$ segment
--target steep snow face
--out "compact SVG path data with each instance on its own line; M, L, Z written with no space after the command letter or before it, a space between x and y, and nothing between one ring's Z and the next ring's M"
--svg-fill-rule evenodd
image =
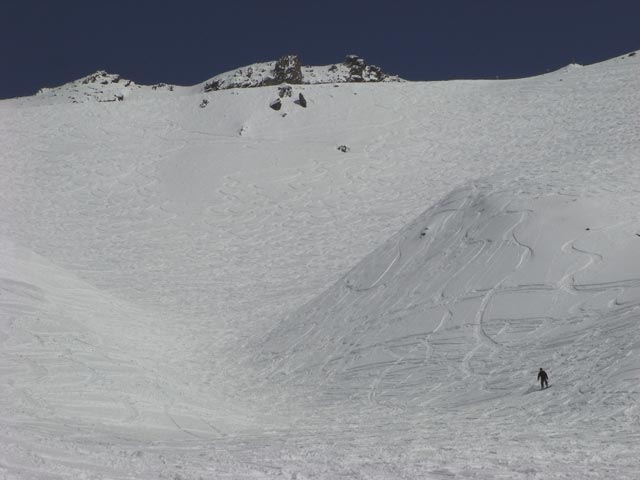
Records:
M568 416L585 418L613 416L629 407L627 394L640 395L637 385L640 357L635 353L640 345L640 264L634 252L640 243L637 194L628 197L634 207L624 213L609 203L574 195L536 194L475 185L450 194L366 258L325 293L295 313L270 335L266 360L274 363L270 378L297 385L306 398L320 399L324 409L345 398L388 407L457 408L481 403L486 415L500 416L519 407L525 412L538 405L550 422ZM555 388L545 399L530 396L539 365L547 368ZM311 396L302 386L317 392Z
M291 85L203 92L203 84L187 88L135 87L122 101L71 103L61 92L0 102L0 343L0 471L5 478L352 478L634 478L638 477L639 410L638 315L640 296L638 255L640 62L632 54L597 65L569 68L536 78L508 81ZM551 388L540 393L535 377L540 366L550 372ZM99 88L101 73L94 81L62 88ZM280 110L269 108L279 98Z

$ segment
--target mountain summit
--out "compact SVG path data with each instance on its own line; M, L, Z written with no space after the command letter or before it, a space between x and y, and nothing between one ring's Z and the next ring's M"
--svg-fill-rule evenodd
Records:
M355 83L368 82L401 81L399 77L386 74L379 66L369 65L364 60L356 55L346 55L344 62L325 66L303 66L298 55L286 55L275 61L258 63L220 74L205 82L204 92L227 89L277 85L282 83L297 84Z
M368 64L359 55L347 55L342 63L323 66L303 66L298 55L286 55L275 61L257 63L219 74L203 82L193 86L197 91L206 93L221 90L279 85L284 83L293 85L300 84L356 83L371 82L398 82L403 81L400 77L385 73L380 67ZM75 103L83 103L88 101L107 102L122 101L136 91L150 89L165 92L171 92L184 87L163 83L148 86L138 84L119 75L100 70L89 75L57 87L42 87L36 94L39 98L58 103L68 101Z

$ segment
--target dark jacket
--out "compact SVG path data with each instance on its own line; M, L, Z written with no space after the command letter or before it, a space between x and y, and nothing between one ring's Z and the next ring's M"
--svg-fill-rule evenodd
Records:
M548 380L548 377L545 371L544 370L540 370L538 374L538 380L542 380L544 381Z

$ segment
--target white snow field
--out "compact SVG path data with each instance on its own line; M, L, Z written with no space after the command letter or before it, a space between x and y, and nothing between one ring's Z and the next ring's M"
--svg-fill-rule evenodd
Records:
M639 479L640 468L640 55L631 54L593 66L570 66L547 75L517 80L295 85L278 112L268 106L278 95L278 86L205 92L202 87L138 86L99 72L106 83L78 81L31 97L0 101L0 479ZM535 376L541 366L549 373L551 387L541 392ZM307 108L293 102L303 92Z

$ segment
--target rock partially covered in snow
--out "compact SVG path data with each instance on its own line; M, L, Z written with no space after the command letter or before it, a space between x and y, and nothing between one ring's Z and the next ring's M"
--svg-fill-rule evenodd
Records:
M89 75L57 87L40 89L35 96L53 101L57 103L62 102L80 103L91 102L113 102L126 100L132 93L140 91L153 91L159 94L172 94L177 87L171 84L161 83L149 86L139 85L132 81L124 78L117 74L108 73L102 69Z
M122 78L120 75L107 73L106 71L100 70L99 71L63 85L59 87L49 88L42 88L37 92L37 96L44 97L59 97L68 99L75 103L81 103L89 101L107 102L122 101L134 89L140 87L132 81Z
M303 66L300 57L296 55L285 55L276 61L257 63L218 75L195 87L197 90L206 92L229 89L281 85L278 93L281 98L292 96L291 85L310 84L330 84L360 82L391 82L404 81L397 76L392 76L383 72L381 68L374 65L368 65L365 60L355 55L348 55L343 63L323 66ZM79 103L90 101L107 102L126 100L130 93L139 90L152 90L162 94L178 91L181 87L163 83L148 86L138 85L117 75L101 70L59 87L41 89L36 95L49 99ZM300 106L305 102L299 101Z
M364 59L352 54L347 56L344 63L349 69L350 81L355 82L379 82L384 80L387 76L378 66L372 65L367 65Z
M373 65L368 65L365 60L355 55L348 55L343 63L325 66L302 66L300 58L295 55L285 55L277 61L258 63L218 75L206 82L203 87L205 92L228 89L279 85L284 83L293 84L315 84L365 82L402 81L399 77L385 74L380 67Z
M295 55L285 55L276 62L274 69L274 84L288 83L295 84L301 84L303 79L301 68L301 63L299 57Z
M287 85L282 86L278 87L278 94L280 98L289 97L293 96L292 95L292 87Z

